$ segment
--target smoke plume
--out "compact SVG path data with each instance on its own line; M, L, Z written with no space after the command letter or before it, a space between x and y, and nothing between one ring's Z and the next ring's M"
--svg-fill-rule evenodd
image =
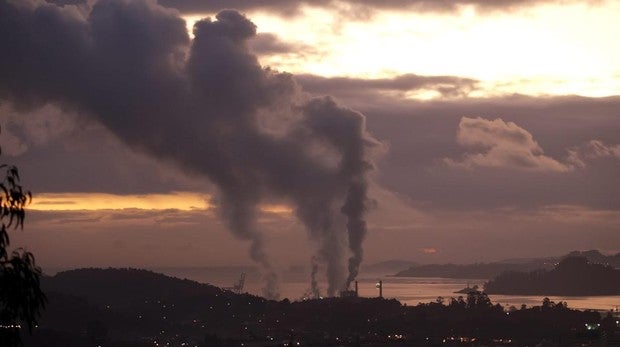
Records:
M367 208L368 171L372 168L368 151L378 143L367 133L363 115L339 105L330 97L312 98L301 92L292 75L262 68L248 48L248 40L257 34L255 25L237 11L227 10L197 22L193 28L194 40L189 38L184 21L177 11L161 7L153 0L99 0L91 6L61 6L37 0L17 1L0 0L0 46L4 53L0 59L0 101L10 101L15 110L30 110L52 103L100 122L130 147L176 165L189 174L206 177L218 186L220 194L220 211L235 236L250 243L250 257L261 266L266 281L265 296L277 298L277 277L266 251L257 217L261 202L278 200L293 206L296 214L318 246L318 258L325 263L329 296L347 287L356 276L363 256L362 245L367 230L364 215ZM344 263L347 244L351 253L347 276Z
M316 256L312 256L310 264L311 265L310 280L310 286L308 290L304 294L303 298L308 298L317 299L321 297L321 294L317 277L319 270L319 260Z

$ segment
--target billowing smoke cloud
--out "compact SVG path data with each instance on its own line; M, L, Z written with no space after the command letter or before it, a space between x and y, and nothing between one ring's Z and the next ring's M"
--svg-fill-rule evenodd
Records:
M255 25L236 11L222 11L213 19L204 19L195 24L193 42L188 36L184 22L175 11L158 6L154 0L99 0L91 8L56 5L37 0L14 2L0 0L0 46L4 53L0 59L0 100L9 100L17 110L28 110L52 103L97 120L131 147L177 165L191 175L207 177L219 187L222 214L235 236L250 242L250 257L262 267L266 281L265 295L274 298L278 295L276 275L266 251L260 227L256 222L261 202L277 200L294 205L296 213L318 245L318 256L326 265L329 296L346 286L356 277L363 256L362 245L366 231L364 217L367 207L368 172L371 168L369 149L378 143L366 132L364 116L341 106L329 97L311 99L302 94L291 75L263 69L248 49L248 41L257 34ZM347 275L345 270L346 244L351 252Z

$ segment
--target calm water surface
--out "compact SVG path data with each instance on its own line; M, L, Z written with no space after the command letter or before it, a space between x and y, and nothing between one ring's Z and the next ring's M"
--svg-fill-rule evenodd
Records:
M371 297L378 296L378 289L374 286L379 280L383 281L383 296L387 298L394 298L407 305L413 305L435 301L439 295L447 299L461 295L454 292L468 286L479 285L481 288L485 280L434 278L393 277L377 274L362 274L358 279L360 297ZM196 268L192 269L174 268L154 269L154 270L174 277L185 278L222 287L231 287L238 279L241 271L232 271L228 269L210 269ZM572 297L548 296L554 302L566 301L569 308L584 309L607 310L620 308L620 295L613 296ZM308 288L308 277L302 273L289 273L281 276L280 281L280 290L281 298L288 298L292 301L302 299ZM523 304L529 306L540 305L545 296L489 295L493 303L499 303L504 306L514 306L518 308ZM261 295L262 282L259 275L249 269L243 292ZM321 284L321 290L325 291L327 285Z

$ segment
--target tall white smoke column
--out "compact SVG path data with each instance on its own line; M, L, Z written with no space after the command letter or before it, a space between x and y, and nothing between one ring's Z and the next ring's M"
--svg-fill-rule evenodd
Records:
M291 75L262 68L247 46L247 41L257 34L255 25L235 10L221 11L215 18L198 21L194 27L194 39L190 40L183 20L176 11L161 7L153 0L98 0L91 7L59 6L42 1L0 1L0 45L5 53L0 57L0 101L9 101L17 110L27 110L53 103L98 121L130 147L176 165L185 171L212 181L219 187L221 214L235 236L250 243L250 258L261 266L265 280L265 295L273 299L278 296L276 275L265 249L264 240L257 219L261 202L279 200L294 205L296 214L318 245L319 258L325 262L328 281L328 294L333 295L356 276L362 259L362 244L366 231L364 216L366 210L369 161L368 149L378 143L366 132L363 115L338 105L332 98L310 98L302 94ZM347 243L351 252L348 275L344 265ZM346 231L341 227L343 214L346 220Z

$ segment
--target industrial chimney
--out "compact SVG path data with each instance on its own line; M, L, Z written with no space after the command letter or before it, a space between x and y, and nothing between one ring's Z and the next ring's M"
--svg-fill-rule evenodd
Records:
M380 280L376 285L376 287L379 291L379 296L380 298L384 297L382 295L382 280Z

